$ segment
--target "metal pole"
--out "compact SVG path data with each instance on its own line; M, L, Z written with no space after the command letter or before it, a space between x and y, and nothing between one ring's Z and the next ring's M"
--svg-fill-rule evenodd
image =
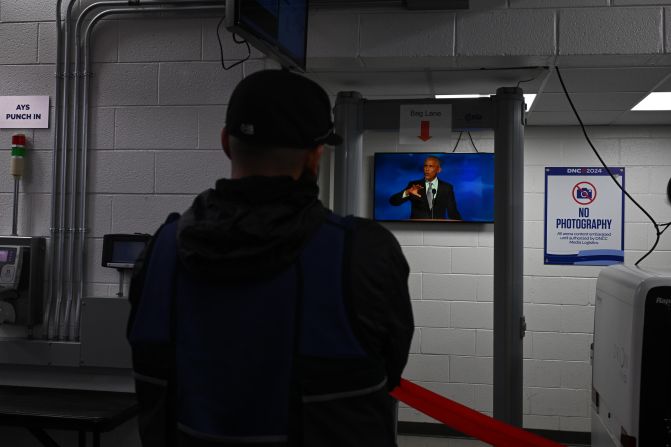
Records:
M494 400L493 413L495 418L518 427L522 427L523 401L523 339L525 327L523 312L523 196L524 100L521 88L498 88L494 101L497 112L497 123L495 129L495 202L494 257Z
M336 148L335 155L334 180L334 211L339 214L344 215L350 214L362 216L360 196L363 164L362 149L363 123L363 98L359 92L340 92L337 97L335 107L335 132L344 139L341 147Z
M20 182L19 177L15 177L14 180L13 208L12 232L11 235L16 237L18 234L18 214L19 192L19 186Z

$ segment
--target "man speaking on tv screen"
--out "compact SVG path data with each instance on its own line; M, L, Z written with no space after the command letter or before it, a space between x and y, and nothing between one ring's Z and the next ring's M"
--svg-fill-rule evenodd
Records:
M444 219L461 220L461 216L458 210L452 185L436 177L441 171L440 160L434 156L427 156L424 162L424 179L410 181L402 191L392 195L389 199L390 205L399 206L408 201L411 203L411 210L410 219Z

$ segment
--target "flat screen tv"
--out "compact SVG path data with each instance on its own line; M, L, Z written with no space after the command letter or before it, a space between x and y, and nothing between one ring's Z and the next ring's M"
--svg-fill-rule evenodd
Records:
M285 67L305 71L306 65L307 22L308 16L308 0L228 0L226 7L226 26L230 31L240 35L255 47L267 55L275 58Z
M469 222L490 223L494 221L494 153L395 153L376 153L374 157L374 219L378 221L422 221L445 222ZM434 179L428 184L428 179Z

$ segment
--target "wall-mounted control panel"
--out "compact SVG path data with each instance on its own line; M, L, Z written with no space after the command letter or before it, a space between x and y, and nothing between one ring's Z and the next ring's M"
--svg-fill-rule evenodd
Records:
M11 236L7 237L0 237L0 324L16 324L31 327L42 322L42 314L44 295L44 280L46 241L44 237L26 237Z

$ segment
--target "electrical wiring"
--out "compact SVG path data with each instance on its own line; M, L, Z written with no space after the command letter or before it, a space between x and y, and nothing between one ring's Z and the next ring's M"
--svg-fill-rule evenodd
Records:
M453 153L455 152L462 137L463 133L463 131L459 133L459 136L454 147L452 151Z
M476 153L480 153L479 152L475 144L471 135L470 131L467 131L469 138L474 149Z
M217 33L217 40L219 45L221 61L222 68L225 70L230 70L236 66L241 64L251 58L251 48L248 42L244 39L239 40L237 34L233 33L233 39L236 44L242 44L244 43L247 47L247 51L248 53L246 57L238 61L227 67L226 66L224 60L223 47L220 32L220 28L225 19L225 16L220 19L217 25L216 31Z
M649 212L642 207L622 186L618 181L597 150L589 137L584 124L568 92L561 74L560 68L557 65L555 68L564 93L579 123L587 142L600 162L604 167L612 179L618 187L633 204L641 210L644 214L652 223L655 229L656 235L656 239L651 249L644 255L635 262L636 266L653 252L659 243L660 237L671 225L671 222L662 224L658 224Z

